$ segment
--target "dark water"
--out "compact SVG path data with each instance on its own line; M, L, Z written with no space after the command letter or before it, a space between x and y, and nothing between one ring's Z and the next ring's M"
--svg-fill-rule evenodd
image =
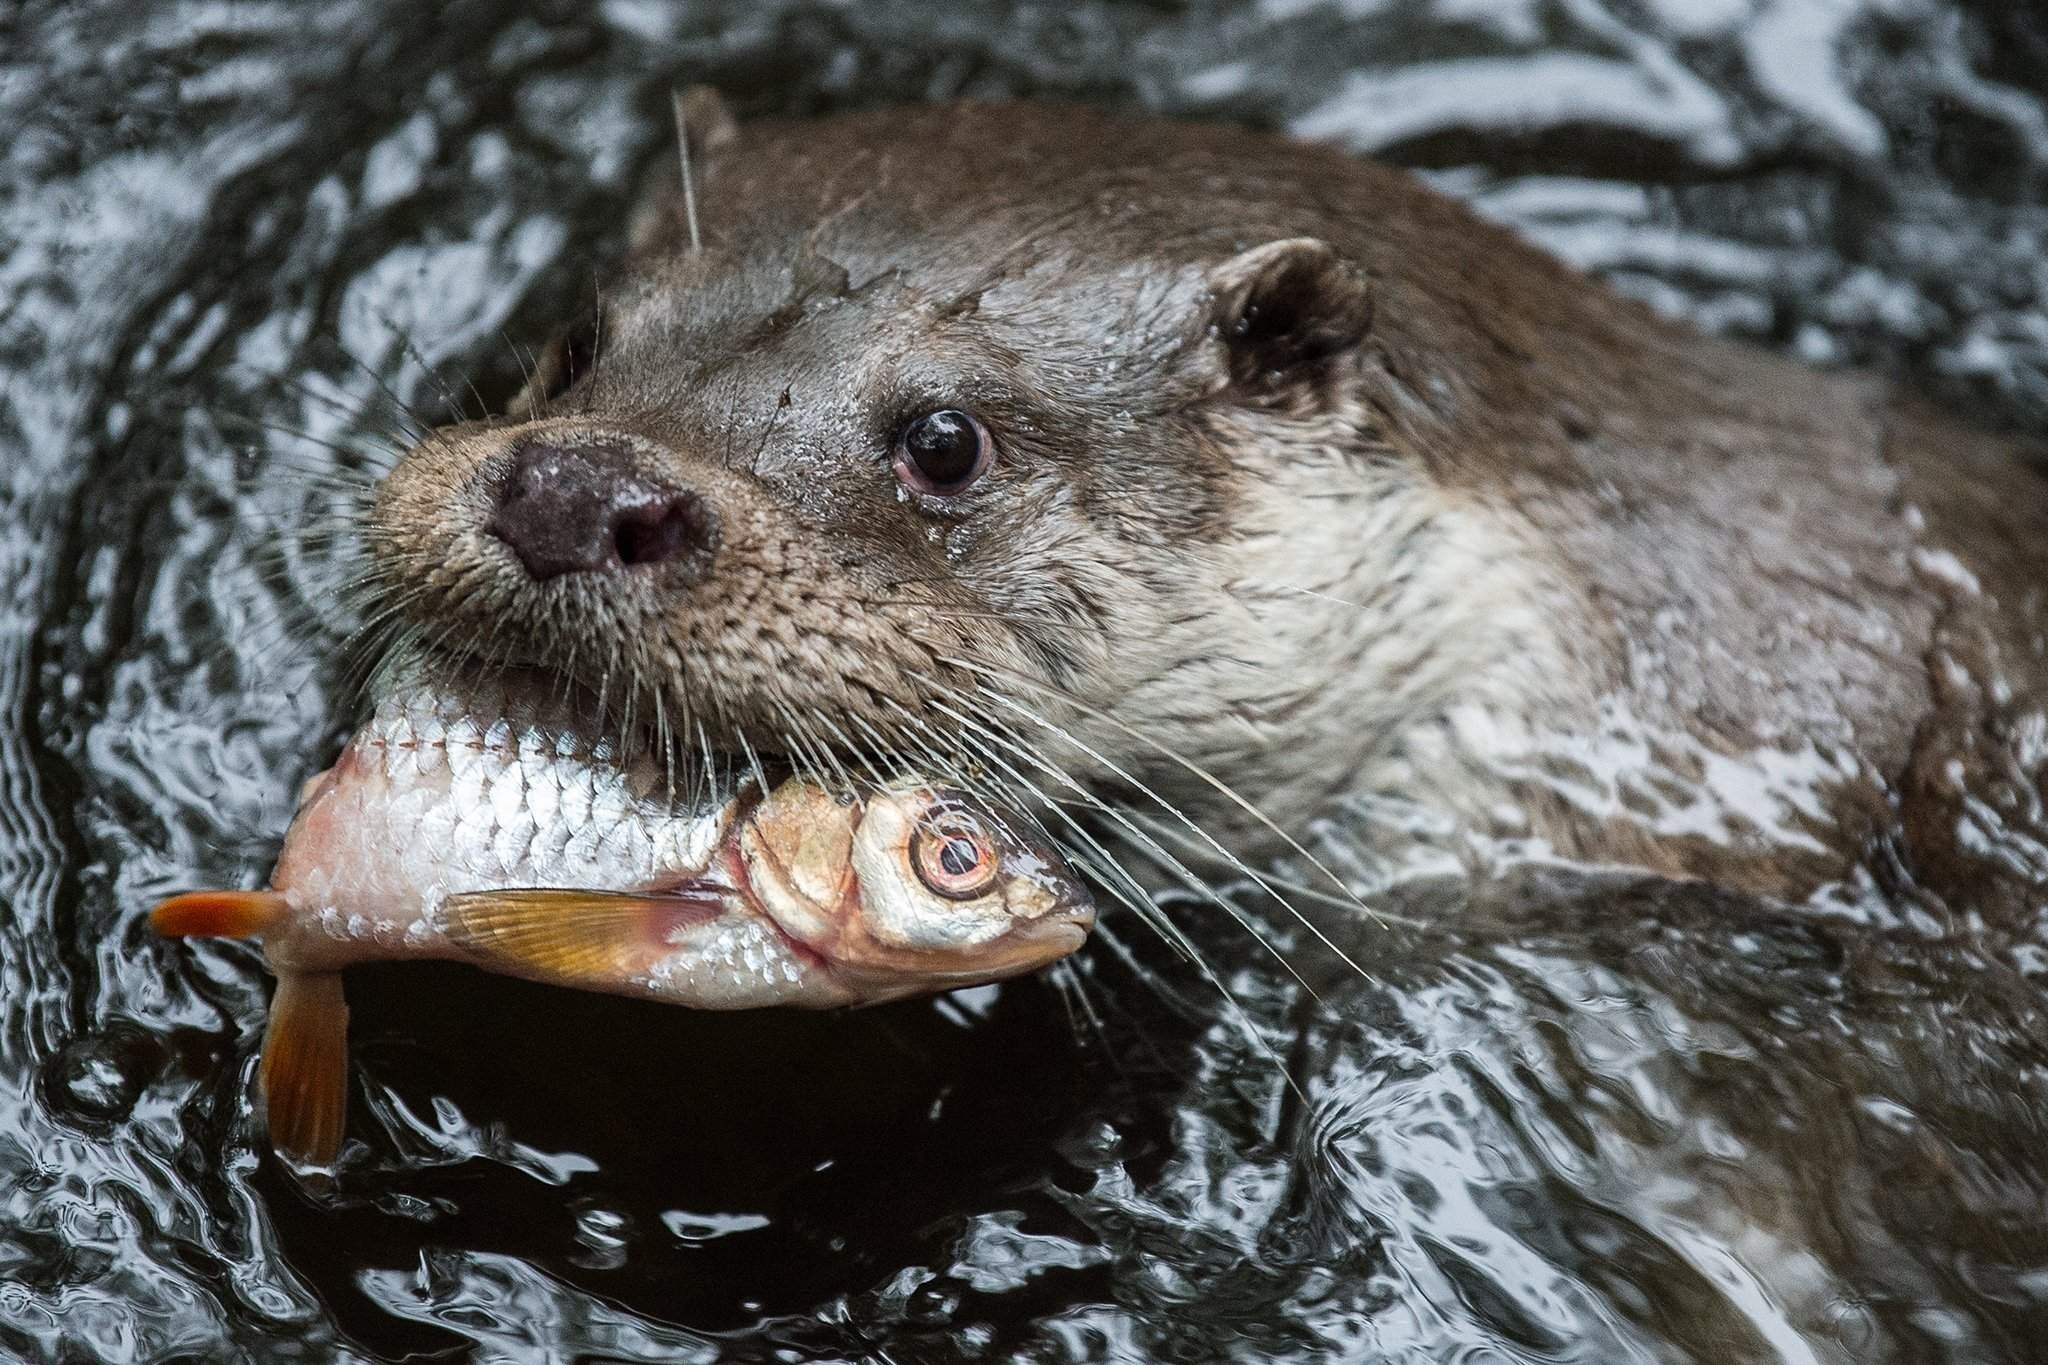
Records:
M1371 984L1304 962L1313 996L1209 909L1175 907L1245 1011L1235 1018L1193 968L1114 918L1070 978L842 1017L702 1017L419 966L354 976L358 1152L333 1188L300 1187L266 1157L246 1098L267 983L250 951L154 943L139 916L162 892L262 878L300 780L329 757L346 719L338 663L344 475L405 401L440 417L463 376L499 391L614 242L632 169L663 144L669 82L715 80L744 112L807 112L959 94L1052 93L1286 127L1399 159L1660 306L1811 358L1892 367L1957 403L2038 427L2048 422L2048 25L1994 0L1284 0L1206 5L362 4L30 3L0 9L0 900L0 1355L31 1360L827 1360L2027 1361L2048 1358L2048 944L1868 886L1798 911L1554 870L1442 895L1439 932L1354 930ZM2015 829L2004 856L2043 856Z

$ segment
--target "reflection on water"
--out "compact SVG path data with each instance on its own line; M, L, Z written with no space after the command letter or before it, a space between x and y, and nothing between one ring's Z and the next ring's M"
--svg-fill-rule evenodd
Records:
M394 1358L482 1344L482 1358L716 1359L2029 1360L2048 1331L2042 930L2007 913L1999 933L1874 871L1855 902L1790 910L1566 870L1418 889L1441 931L1353 926L1345 946L1374 972L1359 983L1295 944L1313 995L1212 909L1177 907L1244 1014L1130 923L1110 923L1074 978L841 1017L705 1017L412 965L353 980L362 1150L331 1189L291 1185L258 1150L246 1101L266 982L248 950L153 943L138 918L152 897L193 884L252 884L266 872L296 787L338 741L346 580L326 541L350 516L379 442L456 404L443 374L503 388L612 242L631 169L662 139L668 81L709 78L757 114L963 94L1052 93L1252 120L1394 157L1657 305L1816 359L1888 365L1960 402L2038 424L2048 416L2047 30L2011 7L1916 0L1267 0L1210 5L454 4L194 4L32 6L0 21L5 184L0 269L0 896L0 1353L35 1360ZM2025 868L2045 828L2020 800L1958 855Z

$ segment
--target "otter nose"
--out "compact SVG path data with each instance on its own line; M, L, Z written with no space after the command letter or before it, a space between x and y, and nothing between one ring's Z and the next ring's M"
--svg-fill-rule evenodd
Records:
M510 547L537 581L571 573L621 570L643 566L691 564L699 578L707 570L717 542L716 510L701 496L642 474L626 451L598 444L567 446L535 442L520 449L499 494L499 502L488 529Z

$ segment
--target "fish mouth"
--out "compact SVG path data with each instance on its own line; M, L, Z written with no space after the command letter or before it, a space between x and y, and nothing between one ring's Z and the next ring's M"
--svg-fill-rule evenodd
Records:
M827 970L861 994L861 1004L876 1004L980 986L1037 972L1073 954L1085 944L1094 922L1093 912L1075 912L1030 922L969 953L933 954L923 961L878 965L822 959Z
M1045 967L1075 952L1084 945L1094 925L1094 912L1073 911L1032 922L1013 930L996 943L1008 945L1006 951L981 965L1004 976L1023 974Z

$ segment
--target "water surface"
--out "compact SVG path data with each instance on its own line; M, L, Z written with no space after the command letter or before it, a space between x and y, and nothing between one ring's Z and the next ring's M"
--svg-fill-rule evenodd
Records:
M810 112L957 95L1057 95L1284 128L1401 162L1659 307L1825 364L1874 364L1996 419L2048 425L2048 25L1991 0L1278 0L1060 5L167 3L74 0L0 15L0 782L0 1354L36 1360L936 1360L2029 1361L2048 1339L2048 1106L2040 933L1989 940L1968 913L1874 881L1853 905L1782 908L1559 868L1441 892L1435 931L1351 926L1369 982L1293 944L1313 995L1210 906L1172 906L1241 1008L1134 924L1114 917L1070 976L853 1015L717 1017L570 994L423 964L352 977L359 1150L333 1187L299 1186L267 1158L247 1100L267 983L251 950L152 942L140 916L164 892L262 879L300 781L330 757L349 718L338 647L350 624L332 538L409 408L431 421L504 392L613 247L634 169L663 148L671 81L714 80L745 114Z

